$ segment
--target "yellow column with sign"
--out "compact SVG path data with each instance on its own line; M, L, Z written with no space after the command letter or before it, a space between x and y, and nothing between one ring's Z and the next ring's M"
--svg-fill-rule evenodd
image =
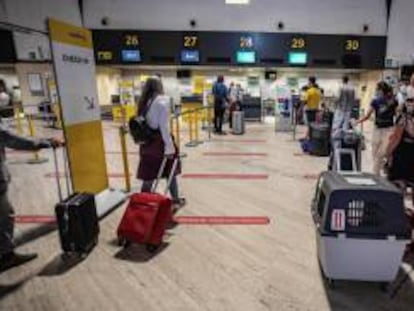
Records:
M49 31L51 42L56 80L58 87L60 110L69 158L69 164L73 188L77 192L87 192L98 193L108 188L108 180L100 110L97 94L94 53L91 33L89 30L52 19L49 19Z

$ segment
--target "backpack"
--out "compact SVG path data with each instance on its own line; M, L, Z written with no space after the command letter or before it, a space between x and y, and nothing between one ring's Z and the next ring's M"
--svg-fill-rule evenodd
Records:
M152 104L152 100L143 110L143 112L133 117L129 121L129 131L135 143L140 145L148 143L152 141L157 134L159 134L159 129L152 129L147 122L146 117L150 108Z

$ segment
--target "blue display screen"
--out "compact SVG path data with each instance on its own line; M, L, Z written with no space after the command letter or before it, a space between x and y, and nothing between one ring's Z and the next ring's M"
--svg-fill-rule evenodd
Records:
M256 62L256 53L253 51L237 51L236 58L237 63L246 64L251 64Z
M182 50L181 53L181 62L186 63L197 63L200 61L199 52L198 50Z
M122 61L127 62L141 62L141 54L139 50L122 50Z
M306 52L291 52L290 51L288 60L290 65L305 65L307 64L308 56Z

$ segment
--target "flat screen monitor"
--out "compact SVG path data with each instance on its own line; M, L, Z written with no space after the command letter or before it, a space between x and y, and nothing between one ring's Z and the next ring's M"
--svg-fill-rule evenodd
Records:
M200 61L199 52L198 50L182 50L181 53L181 62L184 63L197 63Z
M122 61L125 62L133 62L131 63L141 62L141 54L139 50L122 50Z
M306 65L308 61L308 56L306 52L290 52L289 55L288 61L290 65Z
M236 62L240 64L252 64L256 62L256 53L253 51L237 51L236 58Z

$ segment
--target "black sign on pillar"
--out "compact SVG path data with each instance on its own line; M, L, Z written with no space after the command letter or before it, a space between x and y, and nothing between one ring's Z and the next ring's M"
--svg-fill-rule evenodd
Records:
M2 30L0 29L0 63L6 64L15 63L17 58L16 55L14 44L13 36L11 31L6 30Z

